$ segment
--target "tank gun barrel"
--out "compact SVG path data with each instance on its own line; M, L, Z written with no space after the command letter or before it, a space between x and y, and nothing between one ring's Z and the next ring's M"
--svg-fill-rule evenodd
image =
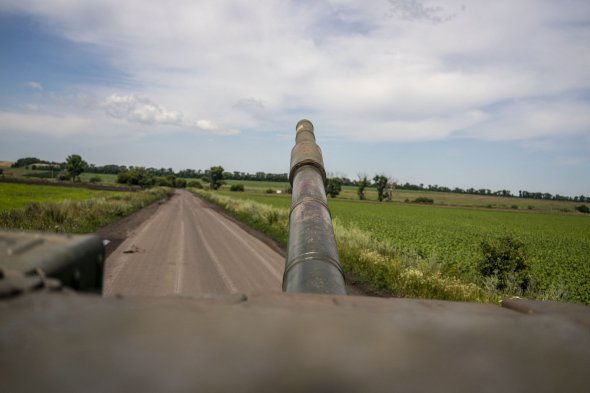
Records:
M320 147L316 144L313 124L308 120L299 120L296 126L296 143L291 153L291 160L289 178L292 188L292 202L290 214L288 246L288 252L283 281L283 291L290 292L324 293L345 295L346 291L343 272L340 264L334 232L325 191L326 174Z

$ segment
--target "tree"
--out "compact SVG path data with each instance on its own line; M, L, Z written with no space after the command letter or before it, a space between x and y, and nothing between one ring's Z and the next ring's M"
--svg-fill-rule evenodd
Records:
M81 156L77 154L71 154L66 159L66 170L69 177L74 181L77 179L79 182L79 175L84 172L88 165L84 160L82 160Z
M373 180L378 192L378 199L381 203L386 197L387 192L386 190L388 183L389 179L386 176L382 175L376 175Z
M343 180L342 179L337 177L335 177L327 179L326 190L325 188L326 194L326 195L330 195L333 198L337 196L341 192Z
M122 184L137 185L145 188L154 185L155 179L145 168L141 167L133 167L127 171L119 173L117 177L117 182Z
M363 174L359 174L358 177L359 177L357 193L359 197L360 200L365 200L365 188L369 185L369 181L367 175Z
M390 203L392 200L393 194L395 190L397 184L397 180L391 178L388 180L387 187L387 199Z
M209 182L210 189L216 190L224 184L226 183L223 181L224 175L224 168L220 166L212 166L209 170L205 178L205 181Z

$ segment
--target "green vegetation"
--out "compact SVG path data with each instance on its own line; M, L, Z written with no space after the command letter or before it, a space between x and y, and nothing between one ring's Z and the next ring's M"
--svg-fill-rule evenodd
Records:
M224 171L223 167L219 166L214 166L209 169L203 180L209 183L209 188L213 190L219 189L225 182L223 181L224 177Z
M91 232L117 219L125 216L165 196L168 191L164 188L155 188L140 192L114 192L94 191L82 189L46 186L15 184L0 184L0 199L4 202L0 211L0 228L5 229L33 230L72 233L86 233Z
M230 186L230 191L235 192L244 192L245 190L244 185L242 184L234 184Z
M343 266L360 280L371 283L374 287L399 296L416 296L481 300L492 300L514 295L521 295L531 298L574 301L590 304L590 221L586 215L575 212L573 202L509 198L414 191L395 192L414 199L428 195L438 197L435 205L397 203L378 203L367 201L331 199L330 206L334 219ZM289 195L266 195L261 191L232 194L236 198L256 202L275 208L289 209L290 204ZM480 198L494 198L507 200L505 208L494 202L495 209L487 209ZM443 282L462 294L450 296L432 288ZM416 284L417 276L431 285L424 288ZM440 196L448 203L442 207L438 200ZM356 243L355 236L361 239L358 246L348 246ZM533 212L527 209L527 205L534 206ZM230 195L224 192L218 193L221 197ZM518 202L517 209L511 208Z
M32 203L60 202L68 200L71 201L81 201L93 198L107 198L111 196L120 194L120 192L90 190L83 188L64 187L44 185L36 185L9 183L0 183L0 211L4 211L12 209L22 208Z
M71 154L66 159L66 164L65 168L68 175L73 181L77 181L76 180L80 181L79 177L82 172L88 167L88 164L82 159L80 155L76 154Z
M343 183L342 179L338 178L339 177L336 177L332 178L328 178L326 182L326 188L325 186L326 195L328 195L333 198L337 197L340 193L342 188L342 183Z

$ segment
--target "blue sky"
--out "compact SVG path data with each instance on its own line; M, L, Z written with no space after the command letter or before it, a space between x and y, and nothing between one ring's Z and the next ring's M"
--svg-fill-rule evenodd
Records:
M519 0L515 1L420 1L416 0L350 1L142 1L0 0L0 161L30 156L59 161L76 152L92 163L202 169L220 164L230 171L287 172L296 121L306 117L314 123L328 172L353 178L359 173L387 175L403 182L482 188L539 191L571 195L590 195L590 1Z

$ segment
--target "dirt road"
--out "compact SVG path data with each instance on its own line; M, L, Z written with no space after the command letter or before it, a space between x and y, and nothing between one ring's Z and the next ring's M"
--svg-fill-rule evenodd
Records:
M177 190L176 195L160 207L156 213L134 231L106 260L103 294L107 296L119 294L126 295L152 296L241 293L281 291L282 272L284 267L284 258L258 239L246 232L235 223L217 212L208 205L185 190Z

